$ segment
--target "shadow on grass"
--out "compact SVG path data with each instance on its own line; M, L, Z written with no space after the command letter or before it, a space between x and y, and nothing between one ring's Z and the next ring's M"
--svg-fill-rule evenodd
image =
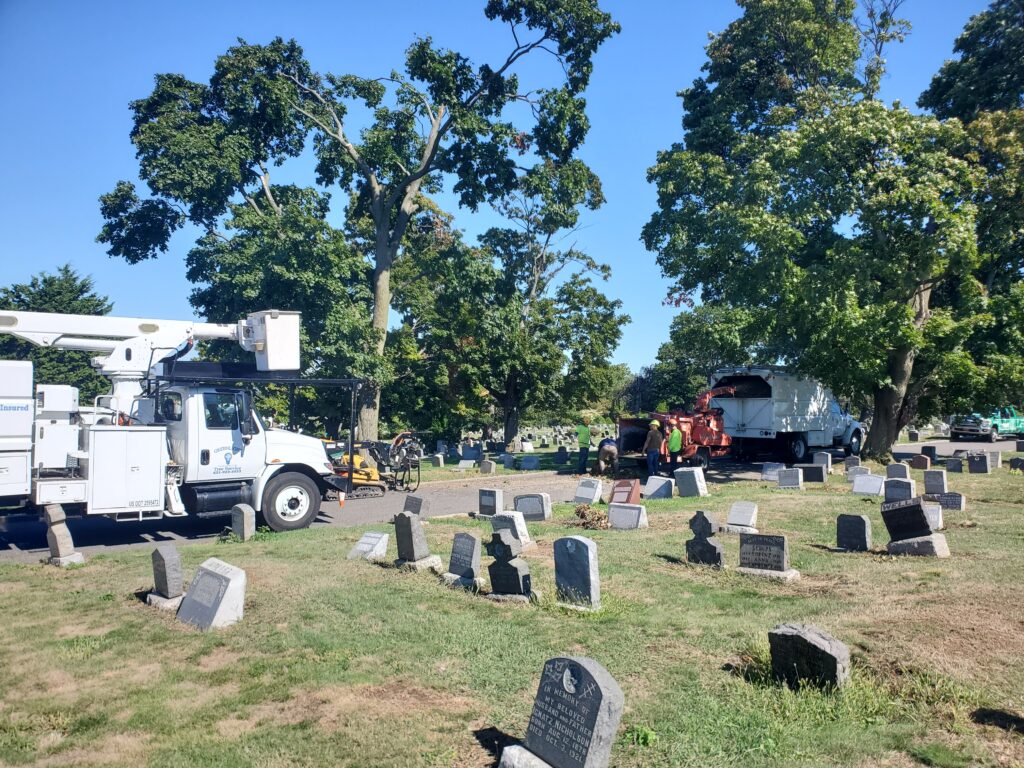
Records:
M736 659L725 663L720 669L740 678L752 685L763 688L770 687L776 687L778 683L773 674L770 656L756 649L751 649L740 653Z
M1024 736L1024 718L1009 712L1002 710L987 708L981 708L974 710L971 714L972 721L980 725L991 725L1006 731L1015 732Z
M505 747L519 743L519 741L510 735L494 727L488 727L475 730L473 734L482 748L486 750L494 759L492 766L497 767L499 763L501 753Z
M687 562L679 557L668 554L658 553L653 556L674 565L686 566Z

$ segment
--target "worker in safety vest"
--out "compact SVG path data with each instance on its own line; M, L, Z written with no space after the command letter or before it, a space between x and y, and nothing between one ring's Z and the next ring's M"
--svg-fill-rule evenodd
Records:
M680 465L683 439L683 434L679 427L678 419L672 416L669 420L668 448L670 459L670 472L674 472Z
M577 473L581 475L586 473L591 441L590 418L583 416L580 424L576 427L579 449L579 457Z

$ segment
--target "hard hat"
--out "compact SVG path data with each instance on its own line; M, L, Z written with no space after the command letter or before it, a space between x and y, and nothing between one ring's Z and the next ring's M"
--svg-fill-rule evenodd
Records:
M652 420L651 419L650 425L653 426L660 426L660 422L656 419Z
M673 425L678 424L678 422L677 418L673 417L671 417L668 421L669 424Z

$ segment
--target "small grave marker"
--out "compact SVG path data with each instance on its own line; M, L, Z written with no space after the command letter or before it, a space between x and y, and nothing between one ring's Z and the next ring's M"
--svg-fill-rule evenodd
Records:
M862 515L840 514L837 519L837 548L849 551L869 551L872 545L871 528L870 518Z
M861 466L861 460L859 456L850 456L844 459L844 466L847 471L852 468Z
M552 513L551 496L547 493L518 494L514 498L513 508L522 514L525 520L542 521L551 519Z
M830 689L842 687L850 678L850 654L848 646L814 625L785 623L777 626L769 632L769 640L773 676L795 690L809 682L821 688Z
M963 473L963 460L959 457L950 457L946 459L946 471L952 473Z
M254 509L248 504L238 504L232 507L231 514L231 530L234 535L242 541L249 541L254 535L256 531L256 514Z
M243 570L215 558L209 558L201 564L177 611L177 620L194 625L203 631L229 626L242 619L246 585L246 576Z
M497 466L495 462L489 459L485 459L480 462L479 471L481 475L488 475L495 474Z
M798 467L790 469L783 469L778 472L778 488L782 489L803 490L803 470Z
M685 497L701 497L709 495L704 477L703 470L699 467L693 467L691 468L682 468L678 469L673 473L680 496Z
M921 449L921 454L927 456L932 463L938 461L937 446L931 445L924 445Z
M758 533L757 526L758 505L754 502L742 501L732 503L725 525L721 530L728 533Z
M863 466L853 466L846 470L846 479L848 482L853 483L855 478L861 475L865 475L870 474L870 469Z
M754 534L740 534L740 565L736 572L771 578L788 582L799 578L799 572L790 567L788 542L785 536Z
M965 511L966 507L965 498L962 494L954 492L946 492L938 495L938 500L942 509L948 511Z
M987 474L991 472L991 457L987 454L969 454L967 457L969 474Z
M600 479L584 477L580 479L574 497L574 503L579 504L594 504L601 500L603 488L602 482Z
M597 552L597 544L591 539L580 536L571 536L558 539L554 542L554 552L556 591L558 601L571 607L597 611L600 607L600 582Z
M832 455L827 452L815 452L812 457L812 463L823 465L826 469L826 473L831 473L832 467Z
M171 544L161 544L154 549L151 555L154 578L154 590L148 594L146 600L147 604L169 610L176 610L180 604L184 590L182 566L180 556L176 547Z
M885 481L885 501L901 501L911 499L916 496L916 481L909 479L892 478Z
M648 521L645 506L638 504L610 503L608 511L608 520L610 528L618 530L634 530L648 527Z
M885 477L868 473L856 476L853 482L852 493L862 495L881 496L884 492L886 481Z
M403 511L411 514L420 516L421 518L426 517L429 512L429 501L422 497L410 494L405 497L403 504Z
M644 500L667 498L672 498L674 486L672 479L667 478L655 475L651 475L647 480L643 493Z
M910 465L911 469L924 470L929 470L931 466L931 459L927 456L922 454L912 457Z
M388 533L372 532L366 532L346 556L348 560L360 559L372 562L383 561L386 557L390 537Z

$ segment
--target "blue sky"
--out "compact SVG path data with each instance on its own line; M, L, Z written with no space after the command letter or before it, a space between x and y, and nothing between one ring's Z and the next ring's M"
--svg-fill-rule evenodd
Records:
M404 49L418 35L466 53L476 61L494 61L508 46L507 29L484 19L482 0L358 2L201 2L182 0L173 3L0 0L0 63L5 117L0 123L0 144L5 150L0 198L0 286L67 263L94 277L98 290L113 299L115 314L168 318L192 317L183 259L193 240L186 231L179 233L161 259L133 266L110 258L94 239L102 224L96 200L120 179L137 180L128 102L148 95L157 72L176 72L201 82L209 79L215 58L241 37L253 43L295 37L317 70L379 77L402 65ZM708 33L722 30L739 12L732 0L606 0L602 4L624 28L599 52L587 97L592 129L581 155L601 177L607 202L598 212L587 212L571 242L612 267L614 277L603 286L632 318L614 359L636 370L653 362L677 309L663 305L665 285L652 255L639 242L639 232L655 207L655 193L644 177L657 152L681 139L679 91L699 75ZM914 26L906 44L892 47L881 97L912 105L942 63L967 19L989 5L984 0L908 0L901 12ZM486 212L456 211L456 224L472 237L496 221ZM302 158L276 176L275 181L312 179ZM451 198L441 197L441 204L455 211Z

